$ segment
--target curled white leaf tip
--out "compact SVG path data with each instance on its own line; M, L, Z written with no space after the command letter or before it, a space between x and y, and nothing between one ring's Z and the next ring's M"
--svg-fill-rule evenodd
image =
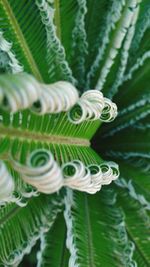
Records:
M15 203L21 207L23 207L27 205L27 201L20 193L15 191L15 183L13 178L12 177L12 176L7 169L6 165L5 164L1 159L0 161L0 206L3 206L7 204L8 203Z
M117 114L117 107L115 103L114 103L110 100L106 98L104 98L102 92L101 92L97 90L89 90L82 94L82 95L78 101L73 108L69 110L68 115L69 120L74 124L81 124L79 123L89 120L87 121L92 121L100 119L102 121L106 122L110 122L114 120L116 118Z
M107 98L104 98L104 109L103 107L102 113L100 117L100 120L105 122L109 122L113 121L116 117L118 113L117 110L117 105Z
M57 163L54 159L52 153L47 150L41 149L39 149L32 152L27 159L26 165L24 165L15 160L12 160L13 165L15 170L16 170L20 173L22 178L26 183L30 184L36 188L37 188L39 192L44 192L42 193L48 194L56 192L63 186L63 178L61 170Z
M64 184L69 187L73 189L75 189L81 191L86 191L86 187L87 188L90 186L91 182L91 178L89 170L85 166L81 161L77 160L73 160L73 161L67 163L62 166L62 168L64 179Z
M119 176L120 172L119 174L119 168L118 164L117 164L114 162L105 162L107 163L103 163L100 165L102 173L103 173L103 177L102 184L109 184L114 180L116 180Z
M95 191L99 191L101 189L103 178L103 174L100 166L96 164L90 164L92 165L88 165L88 168L90 172L91 177L92 187L94 191L93 194Z
M102 185L106 184L110 184L111 182L119 177L119 169L117 164L113 162L107 162L100 165L96 164L93 164L86 166L80 161L78 160L74 160L72 161L67 163L62 166L62 170L64 179L64 185L77 190L87 192L87 193L94 194L101 189Z
M36 113L41 114L41 115L47 113L58 113L60 112L69 110L77 101L78 99L78 93L76 89L71 83L63 81L60 81L53 84L48 85L44 85L42 86L43 88L41 95L37 101L37 102L34 103L31 110Z
M41 93L41 89L38 82L34 79L34 77L26 73L23 73L19 74L5 74L0 76L0 104L2 108L3 109L12 112L17 112L18 110L27 108L32 105L32 103L36 101L40 95Z
M14 186L15 188L14 182L11 175L9 173L6 166L2 160L0 160L0 204L2 203L9 202L9 201L12 197L13 192L14 190Z
M20 173L22 179L27 183L35 187L40 192L47 194L57 192L64 186L77 190L93 194L100 190L102 185L111 183L114 180L118 178L119 174L119 170L117 164L113 162L107 162L100 165L96 164L92 164L87 166L79 160L75 160L65 163L60 167L54 159L54 158L50 151L43 149L37 149L29 155L25 164L21 164L21 163L13 159L11 159L14 169Z
M26 73L18 74L4 74L0 76L0 104L3 109L12 112L16 112L23 109L30 108L32 112L42 115L48 113L56 113L68 111L72 106L74 106L78 99L78 92L76 88L70 83L65 81L61 81L48 85L40 83L32 76Z

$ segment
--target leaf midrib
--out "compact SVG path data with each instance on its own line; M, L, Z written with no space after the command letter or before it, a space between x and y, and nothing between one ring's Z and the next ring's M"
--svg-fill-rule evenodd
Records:
M61 26L60 17L60 5L59 0L54 0L54 4L55 12L54 19L56 27L56 32L57 36L61 42L61 28L60 24Z
M89 213L89 209L88 204L87 195L84 195L85 205L86 222L88 231L88 253L90 265L88 266L93 267L95 267L93 255L93 252L90 245L90 244L94 243L92 241L92 236L91 225Z
M7 15L9 19L9 21L13 29L19 44L22 49L27 61L28 61L30 67L34 75L39 81L43 81L42 77L34 59L31 52L25 39L18 23L11 7L10 8L10 3L9 5L8 0L2 0L3 8L4 8Z
M78 138L69 136L55 135L47 135L42 133L32 132L27 130L17 129L10 127L5 127L0 125L0 137L8 137L11 139L17 138L21 140L21 139L31 141L33 140L39 142L39 141L47 143L65 144L79 146L90 146L90 141L87 139Z

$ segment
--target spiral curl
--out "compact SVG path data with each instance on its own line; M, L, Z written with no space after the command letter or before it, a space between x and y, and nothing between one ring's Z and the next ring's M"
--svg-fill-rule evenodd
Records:
M37 102L34 103L31 109L34 112L39 114L40 115L47 113L58 113L60 112L69 110L77 101L78 99L78 93L74 86L71 83L63 81L62 81L49 85L47 85L43 86L43 90L41 95Z
M43 149L39 149L32 152L27 159L27 161L26 165L24 165L20 163L13 159L12 162L14 169L17 171L21 174L21 178L27 183L33 186L39 190L37 191L47 194L53 193L58 191L63 185L63 178L61 170L57 163L54 159L52 154L48 151Z
M14 189L15 185L14 187L14 182L11 175L9 173L6 166L2 160L0 160L0 204L7 202L9 202L9 201L12 197L12 196Z
M1 75L0 78L0 104L2 108L3 109L10 112L16 112L21 109L25 109L31 106L33 102L35 102L38 98L40 96L41 92L40 84L30 75L25 73L22 73L18 74L9 74Z
M116 180L119 176L119 169L118 164L115 163L115 162L109 161L111 162L102 163L100 166L101 170L103 174L103 178L102 183L104 185L110 184L113 180Z
M89 170L84 165L81 161L77 160L73 160L73 161L67 163L62 166L62 170L64 179L64 185L69 187L73 189L75 189L81 191L86 191L86 188L89 188L91 183L91 179Z
M107 162L100 165L94 164L89 165L86 167L81 161L77 160L73 160L73 161L67 163L62 166L62 170L64 179L64 185L76 190L81 191L88 192L86 193L94 194L99 191L104 184L110 184L111 182L119 177L119 171L118 166L116 163L112 162Z
M39 114L37 115L42 115L48 113L57 113L69 110L73 106L74 106L78 99L78 91L71 83L64 81L57 82L53 84L48 85L39 83L34 77L26 73L22 73L20 74L5 74L0 76L0 104L1 108L7 111L12 112L16 112L23 109L30 108L32 112Z
M33 112L39 115L43 115L49 113L57 113L64 112L68 111L68 117L70 121L74 124L78 124L84 121L90 120L91 121L100 119L101 121L108 122L114 120L117 115L117 107L115 103L108 99L103 97L103 95L100 91L96 90L91 90L84 92L82 96L79 98L77 89L70 83L65 81L61 81L48 85L44 84L40 84L34 77L26 73L22 73L20 74L5 74L0 76L0 104L3 110L12 112L16 112L23 109L30 108L32 112Z
M109 122L113 121L116 117L118 113L117 112L117 108L116 104L112 102L112 101L107 98L104 98L104 108L103 108L101 116L100 115L100 120L105 122Z
M54 158L50 151L43 149L37 149L28 156L27 161L25 165L13 159L11 159L12 164L14 169L19 172L22 179L27 183L35 187L38 191L46 194L50 194L58 191L64 186L77 190L93 194L100 190L102 185L111 183L114 180L118 178L119 174L119 170L117 164L113 162L105 162L99 165L97 164L92 164L87 166L79 160L75 160L65 163L60 167L54 159Z
M23 207L27 205L26 197L25 199L20 192L16 192L15 189L15 183L13 179L11 174L9 173L5 164L1 159L0 162L0 206L3 206L7 204L8 203L15 203L21 207Z
M78 101L73 107L73 108L69 110L68 115L69 120L74 124L79 124L84 121L92 121L100 119L100 120L105 122L109 122L115 119L117 115L117 107L115 103L108 99L103 97L103 95L100 91L96 90L89 90L82 94L82 95Z

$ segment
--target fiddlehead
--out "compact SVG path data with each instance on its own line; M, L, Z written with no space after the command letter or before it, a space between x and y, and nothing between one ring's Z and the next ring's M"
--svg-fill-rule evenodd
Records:
M91 120L91 121L96 120L100 120L105 122L109 122L115 119L117 115L117 107L115 103L114 103L110 100L106 98L104 98L102 92L101 92L97 90L89 90L84 93L78 101L76 105L68 112L68 117L70 121L74 124L79 124L84 121Z
M34 151L28 156L26 165L24 165L13 159L12 160L13 165L15 170L16 170L21 174L21 178L27 183L33 186L38 189L38 191L43 193L48 194L56 192L62 187L63 183L63 179L62 175L61 170L57 163L54 159L52 154L48 151L43 149L39 149Z
M68 162L64 163L60 166L58 164L50 151L43 149L37 149L28 156L26 164L22 164L16 160L12 159L12 163L15 170L19 172L22 179L27 183L35 187L38 191L46 194L50 194L58 191L64 186L80 191L86 192L90 194L94 194L101 189L101 186L105 184L110 184L114 180L118 178L119 174L119 170L117 164L113 162L105 162L99 165L97 164L86 165L81 161L76 159Z

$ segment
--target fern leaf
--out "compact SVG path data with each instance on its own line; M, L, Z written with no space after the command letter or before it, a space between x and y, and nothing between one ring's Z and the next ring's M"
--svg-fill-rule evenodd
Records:
M41 243L40 250L37 255L38 263L37 262L37 267L45 267L51 265L51 267L56 267L60 266L64 267L68 266L68 263L69 253L65 246L66 238L66 228L63 216L61 214L59 215L58 215L56 220L55 222L49 231L41 236Z
M150 221L149 215L146 211L138 201L130 197L128 193L126 192L121 192L119 188L120 193L118 197L118 205L121 205L125 215L126 228L130 238L134 242L136 250L137 250L140 256L143 260L145 265L149 264L149 252L148 254L149 246L149 239L148 237ZM138 229L137 231L137 227L135 227L135 221L139 222L138 223ZM142 240L141 238L142 235Z
M123 217L121 210L117 209L116 204L116 197L113 191L109 190L103 190L99 196L99 193L89 198L87 195L74 192L68 191L65 201L66 208L64 214L66 222L67 228L67 239L66 243L71 255L69 262L69 267L74 266L117 266L126 266L126 264L131 264L131 266L134 266L134 261L133 263L132 258L134 247L128 240ZM126 250L129 249L131 254L126 254ZM111 240L113 240L113 245L111 244ZM105 196L109 195L109 199ZM119 256L121 252L121 257Z
M0 247L0 262L5 266L9 265L14 266L19 264L25 254L30 253L31 249L39 238L42 233L48 231L49 228L53 223L55 219L56 215L60 208L55 205L59 201L53 197L51 201L49 201L43 196L31 200L25 208L21 208L16 206L17 205L12 204L1 209L0 216L0 236L1 240ZM43 200L45 204L43 206Z

